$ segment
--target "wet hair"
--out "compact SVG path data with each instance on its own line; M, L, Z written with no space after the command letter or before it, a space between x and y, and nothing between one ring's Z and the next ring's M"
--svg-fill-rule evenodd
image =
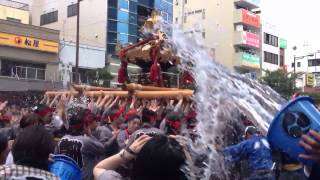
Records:
M157 114L153 111L146 108L145 107L142 111L142 115L141 117L142 123L150 123L151 120L150 117L155 117L156 115Z
M84 118L87 111L86 109L82 108L76 108L71 110L70 109L69 114L70 118L69 119L70 128L69 129L69 134L75 136L82 135L84 130Z
M20 165L37 168L44 170L48 170L48 162L49 154L54 152L54 144L53 135L48 132L43 126L29 126L22 131L14 142L12 150L13 157L15 164Z
M181 169L186 163L186 157L184 153L183 148L176 140L163 135L158 135L160 136L155 136L149 141L144 145L133 164L131 179L134 180L163 180L167 179L182 180L187 180L185 173Z
M257 130L256 127L252 126L247 126L245 130L245 135L250 134L248 135L252 135L257 134Z
M20 128L25 128L29 126L37 124L41 124L42 126L43 122L42 118L38 115L34 113L33 113L23 116L21 120L20 121Z

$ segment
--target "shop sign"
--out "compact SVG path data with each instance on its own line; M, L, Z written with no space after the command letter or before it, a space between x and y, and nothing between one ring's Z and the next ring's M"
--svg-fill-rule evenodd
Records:
M45 40L34 38L23 36L16 35L4 33L0 33L0 45L15 47L27 49L29 49L41 51L53 53L58 53L59 49L59 45L57 42Z
M287 40L280 38L279 40L279 44L280 48L286 49L287 47Z
M313 87L315 82L315 77L313 73L309 73L307 74L307 78L306 85L312 87Z
M244 9L242 9L242 19L243 23L253 26L257 28L260 28L261 24L260 26L260 16L249 11Z
M241 65L248 67L255 68L260 68L260 57L258 56L246 53L243 53L241 57Z
M243 34L242 40L244 44L258 48L260 47L260 40L259 35L254 34L249 32L244 31Z

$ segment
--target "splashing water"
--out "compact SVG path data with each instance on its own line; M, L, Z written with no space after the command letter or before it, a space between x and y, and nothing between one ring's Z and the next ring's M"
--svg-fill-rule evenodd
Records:
M171 39L169 36L168 46L174 47L178 56L180 57L182 63L180 68L189 70L193 76L196 83L196 93L194 99L196 104L198 125L197 130L200 136L200 142L210 148L209 159L205 173L205 179L210 179L210 176L215 173L220 177L224 174L226 174L226 170L223 165L223 159L215 150L215 140L225 134L225 130L228 122L233 121L237 121L233 113L237 111L243 113L252 120L255 125L265 134L273 118L274 114L278 111L285 100L268 86L262 85L255 81L247 78L239 74L230 71L213 61L206 49L203 47L200 36L196 33L185 35L181 30L164 23L159 23L160 29L165 32L169 29L173 27L173 34ZM197 150L200 147L193 147ZM227 175L224 179L229 179Z

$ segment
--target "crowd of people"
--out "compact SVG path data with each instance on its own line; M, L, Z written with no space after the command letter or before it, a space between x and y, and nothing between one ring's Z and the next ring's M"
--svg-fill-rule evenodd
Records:
M107 96L95 98L76 98L63 94L52 98L46 96L34 107L18 107L5 101L0 103L0 178L9 179L60 179L57 174L50 172L50 167L54 155L64 155L72 159L77 165L81 171L81 179L88 180L128 179L135 180L170 180L201 179L205 176L203 170L208 160L207 152L194 152L190 144L196 141L198 135L195 127L197 123L195 105L193 101L179 96L176 100L166 99L137 99L136 97L126 98ZM248 126L244 131L243 140L237 144L224 147L218 144L214 147L207 147L215 149L223 157L227 165L246 160L249 172L242 176L251 180L296 179L313 179L318 177L318 166L317 162L307 174L305 168L299 161L288 158L285 154L275 155L266 139L258 131L254 126ZM302 137L301 145L310 153L301 155L302 159L320 161L320 134L312 131ZM273 166L275 161L281 162L277 167ZM210 179L216 179L220 176L215 175ZM243 123L250 124L246 118ZM274 157L282 157L276 161Z

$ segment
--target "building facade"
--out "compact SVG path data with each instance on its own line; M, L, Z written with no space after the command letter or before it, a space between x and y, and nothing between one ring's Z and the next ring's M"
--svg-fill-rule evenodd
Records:
M300 89L301 91L314 93L315 92L319 93L320 91L320 51L312 53L305 54L295 55L296 61L295 74L297 75L296 82L296 87ZM294 63L292 63L292 67L294 70Z
M164 19L171 23L172 19L172 0L87 0L80 1L80 59L79 61L80 73L87 69L101 68L108 64L112 75L116 76L120 63L116 55L116 49L117 43L124 45L137 42L140 36L139 30L147 18L151 13L153 9L159 10ZM60 42L61 46L60 53L61 67L75 67L76 20L77 14L77 0L56 1L44 0L33 0L32 6L32 24L54 29L60 30ZM129 71L139 71L138 67L133 65L129 65Z
M62 88L60 76L58 73L59 61L59 31L30 25L17 22L13 22L6 20L0 20L0 91L15 91L38 90L46 90Z
M285 60L286 56L285 51L287 48L287 40L281 37L279 32L275 26L267 22L263 22L261 34L262 40L261 39L262 47L262 75L264 75L266 71L274 71L280 69L282 69L287 70L287 66Z
M213 59L228 68L233 69L241 73L250 73L254 78L260 69L261 56L260 31L261 33L260 17L254 10L259 8L260 4L260 0L228 0L224 1L216 0L174 0L174 23L178 25L187 33L195 31L201 33L203 38L204 44L212 56Z
M13 22L17 22L25 24L29 24L29 5L24 3L17 2L15 1L3 0L1 1L0 2L0 19L5 20L11 21Z
M117 44L122 44L120 45L126 46L130 43L134 43L138 42L138 39L142 37L140 30L144 23L151 14L152 10L157 10L161 15L165 22L172 23L173 13L173 9L172 0L108 0L108 9L107 42L107 53L109 68L112 75L117 76L117 72L120 66L120 62L117 58L116 51ZM130 64L128 67L129 74L135 74L140 72L140 67Z
M38 26L44 27L57 30L60 30L60 45L59 56L60 62L59 67L59 71L73 73L76 62L76 31L77 15L78 11L77 6L77 0L56 1L44 0L33 0L31 6L32 24ZM86 78L85 75L86 71L91 69L102 68L105 66L106 38L106 27L107 17L106 12L107 2L104 0L85 0L80 2L80 31L79 35L80 39L79 58L79 69L81 82L84 82ZM71 76L63 76L68 78Z

